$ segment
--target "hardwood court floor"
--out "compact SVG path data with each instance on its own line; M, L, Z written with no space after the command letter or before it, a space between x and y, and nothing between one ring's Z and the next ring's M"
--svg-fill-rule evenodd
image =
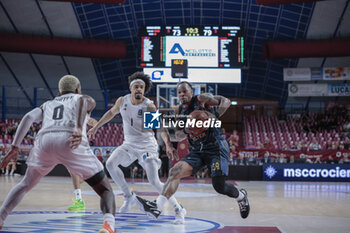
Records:
M172 226L170 222L174 214L170 206L166 206L159 221L152 221L142 214L134 204L129 214L125 215L116 214L118 232L223 232L305 232L330 233L350 232L350 183L292 182L271 182L255 181L245 182L237 181L238 186L247 189L251 208L250 216L246 219L241 219L236 201L227 197L216 194L210 184L210 180L185 180L180 186L176 197L187 210L188 220L184 226ZM6 221L2 232L96 232L102 221L102 215L98 213L99 209L99 199L87 184L82 184L83 195L86 205L86 212L84 216L73 215L65 210L71 203L73 186L69 177L45 177L36 187L27 194L19 205ZM157 195L154 189L144 180L130 180L130 185L137 194L153 201ZM21 177L12 177L0 175L0 204L4 201L7 194L14 185L18 183ZM70 227L80 226L74 230L62 230L59 225L52 225L51 223L65 222L61 219L75 219ZM123 199L119 188L113 182L112 186L116 194L117 209L121 206ZM40 223L40 227L32 227L41 216L54 218ZM56 230L44 230L47 223ZM95 222L93 227L88 227L91 222ZM21 222L21 226L16 228L17 222Z

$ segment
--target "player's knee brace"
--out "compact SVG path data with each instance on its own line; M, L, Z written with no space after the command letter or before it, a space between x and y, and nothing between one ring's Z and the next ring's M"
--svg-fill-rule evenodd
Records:
M225 177L221 176L216 176L218 177L212 177L212 184L216 192L220 193L221 194L225 194Z
M90 178L86 180L85 181L92 187L93 187L98 184L104 179L105 175L104 171L102 169L101 171L97 173L93 176Z

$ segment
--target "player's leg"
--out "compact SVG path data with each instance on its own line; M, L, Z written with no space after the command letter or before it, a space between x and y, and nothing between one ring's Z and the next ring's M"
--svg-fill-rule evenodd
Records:
M151 158L144 160L143 166L147 173L147 176L150 183L158 192L160 194L161 194L164 186L164 184L160 181L158 172L161 162L159 159ZM186 213L186 211L179 203L174 196L171 196L168 201L174 209L175 213L175 219L174 224L183 224Z
M112 187L111 186L103 170L102 170L93 176L86 180L85 180L94 190L100 197L100 208L104 215L104 224L102 228L99 232L100 233L111 233L115 232L115 215L116 209L115 200Z
M23 198L25 194L31 190L35 185L37 185L41 178L47 174L50 169L45 169L47 170L40 169L40 170L36 167L28 166L26 173L23 179L10 191L2 205L0 209L0 226L2 226L9 213L16 207Z
M74 152L81 152L80 154L71 152L66 153L60 152L60 155L58 157L59 162L66 166L69 171L85 180L95 191L101 198L100 203L101 211L103 212L104 224L99 232L108 233L115 233L115 201L113 191L111 186L109 182L104 173L102 164L92 152L88 147L80 145Z
M74 189L75 199L74 201L73 199L73 204L67 208L69 209L67 210L76 211L81 211L85 209L85 203L82 198L80 186L83 181L80 176L75 175L71 173L72 180Z
M163 190L161 195L159 195L155 203L146 200L137 196L137 203L141 209L145 211L147 215L153 218L158 218L163 208L165 203L167 202L169 198L173 196L177 189L181 179L182 178L189 176L193 173L193 167L187 162L183 161L179 161L170 171L170 173L168 179L164 185Z
M135 202L135 195L130 189L125 179L123 171L120 169L119 165L126 167L130 165L135 159L132 158L132 152L130 149L126 149L126 145L122 145L112 152L112 153L110 157L107 161L106 163L106 167L110 175L115 183L120 187L124 194L124 202L122 206L120 207L119 212L121 213L125 213L129 211L131 207Z
M10 175L12 176L16 170L17 169L16 166L16 162L12 162L11 167Z
M247 193L244 189L238 190L236 186L230 183L226 182L226 178L228 174L228 158L229 150L226 142L220 142L220 155L212 155L208 157L211 170L212 184L215 190L219 193L227 196L236 199L238 203L240 209L241 217L244 218L248 217L250 209L249 202L248 203Z

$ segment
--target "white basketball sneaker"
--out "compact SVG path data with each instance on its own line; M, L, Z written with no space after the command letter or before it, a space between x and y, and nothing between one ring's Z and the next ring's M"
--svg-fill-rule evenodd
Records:
M185 217L187 212L185 208L184 209L182 205L180 205L181 208L180 209L176 208L175 211L175 219L173 223L173 224L177 225L184 224L185 220Z
M129 211L133 204L135 204L136 200L136 196L133 191L132 194L132 195L128 197L124 196L124 202L122 206L120 207L119 212L120 213L125 213L129 212Z

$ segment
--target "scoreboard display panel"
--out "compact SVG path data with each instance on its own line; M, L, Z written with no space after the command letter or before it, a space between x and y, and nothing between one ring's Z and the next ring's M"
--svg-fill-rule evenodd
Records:
M244 45L243 30L238 26L145 26L140 29L139 35L141 40L141 44L139 66L143 68L145 73L150 74L153 82L177 82L180 81L171 77L171 72L172 60L180 59L187 60L188 68L188 81L195 82L204 82L223 83L241 83L240 69L243 67L245 61L244 54ZM218 76L222 77L219 81Z

